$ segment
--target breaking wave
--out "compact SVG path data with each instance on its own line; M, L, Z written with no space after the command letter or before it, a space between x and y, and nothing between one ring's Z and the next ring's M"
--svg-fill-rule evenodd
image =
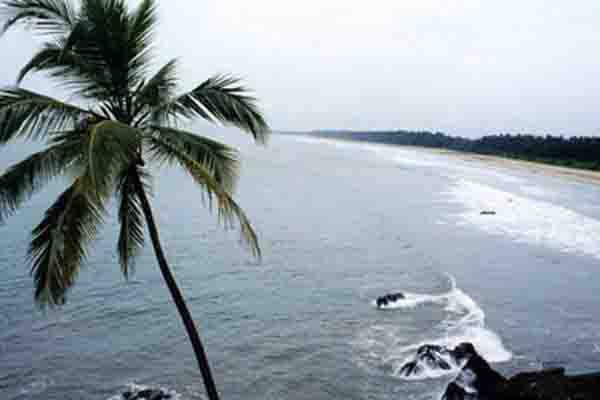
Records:
M446 194L454 201L464 205L466 210L458 215L463 223L474 226L488 233L508 236L517 241L530 244L541 245L567 253L584 254L600 259L600 247L598 240L600 236L600 221L594 218L580 214L570 209L544 201L532 199L460 178ZM482 218L480 210L495 210L497 214L490 218Z
M437 345L452 348L463 342L469 342L474 345L478 353L488 361L494 363L509 361L512 357L511 351L507 350L499 336L485 325L485 313L475 300L457 286L454 278L450 277L450 288L446 293L434 294L404 293L405 297L389 304L383 308L402 310L416 313L416 309L426 305L431 305L439 307L443 310L445 316L433 329L430 337L425 336L407 343L404 338L403 330L392 327L372 326L360 335L359 340L355 343L359 350L367 359L367 363L374 363L389 369L392 375L402 379L415 380L436 378L449 374L455 373L461 366L456 364L450 357L446 360L454 368L446 371L427 369L416 375L406 378L399 374L400 370L405 363L413 360L417 350L423 345L428 344Z

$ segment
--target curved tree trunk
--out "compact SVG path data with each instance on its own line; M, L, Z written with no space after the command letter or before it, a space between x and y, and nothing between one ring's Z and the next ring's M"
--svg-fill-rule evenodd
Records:
M147 223L155 253L161 272L181 317L190 340L203 378L207 394L210 400L219 400L219 396L211 373L207 357L194 322L181 293L171 272L159 240L159 235L148 199L139 178L136 183L136 192L140 199L142 207Z

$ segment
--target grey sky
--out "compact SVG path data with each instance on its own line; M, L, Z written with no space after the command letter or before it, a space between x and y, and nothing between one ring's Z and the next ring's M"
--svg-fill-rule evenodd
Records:
M298 2L275 0L233 1L168 0L161 3L161 23L158 33L157 60L163 62L172 57L180 57L183 83L189 86L217 72L231 72L242 76L255 91L274 128L292 130L324 128L382 129L389 128L430 129L471 136L508 131L517 132L600 135L600 3L596 0L527 0L481 1L403 0L358 2L346 0L305 0ZM10 83L35 46L29 35L12 33L0 40L0 84ZM25 84L50 91L49 85L30 80Z

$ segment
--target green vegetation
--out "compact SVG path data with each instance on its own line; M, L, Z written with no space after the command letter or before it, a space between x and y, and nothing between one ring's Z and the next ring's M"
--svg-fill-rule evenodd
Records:
M82 0L78 5L65 0L6 0L1 3L6 22L3 31L25 24L47 40L20 71L17 85L0 89L0 146L18 138L45 141L45 148L7 169L0 177L0 223L55 177L66 176L71 183L45 213L43 219L33 230L28 254L35 286L35 298L40 306L62 305L86 258L88 246L93 240L108 211L107 206L111 197L116 196L120 226L117 248L122 272L126 278L132 273L135 258L143 245L147 226L160 269L190 337L209 398L217 400L218 396L205 353L192 318L171 272L161 245L150 205L151 177L146 165L150 162L182 168L204 192L210 206L218 212L221 221L228 225L237 223L247 244L256 256L261 256L257 237L246 215L232 197L238 170L237 151L225 145L178 128L184 122L197 118L234 126L252 134L259 144L266 140L268 127L255 102L236 78L229 76L214 76L187 92L177 94L176 61L171 61L150 75L152 38L157 22L157 8L154 0L143 0L136 9L128 11L125 0ZM70 103L20 87L22 80L32 73L43 73L64 86L76 102Z
M490 135L477 139L473 139L451 136L438 132L396 130L398 131L371 131L367 132L326 130L328 131L313 131L313 135L340 139L400 145L405 145L437 148L518 159L581 169L600 170L600 138L592 137L572 137L568 138L553 136L515 135L504 134L500 135Z

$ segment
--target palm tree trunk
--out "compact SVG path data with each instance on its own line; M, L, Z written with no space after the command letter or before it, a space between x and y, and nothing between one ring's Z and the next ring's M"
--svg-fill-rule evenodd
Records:
M139 178L136 182L136 192L140 199L142 208L147 222L152 243L161 272L181 317L190 340L202 375L207 394L210 400L219 400L219 396L213 379L206 354L194 322L170 269L160 243L159 235L148 199Z

